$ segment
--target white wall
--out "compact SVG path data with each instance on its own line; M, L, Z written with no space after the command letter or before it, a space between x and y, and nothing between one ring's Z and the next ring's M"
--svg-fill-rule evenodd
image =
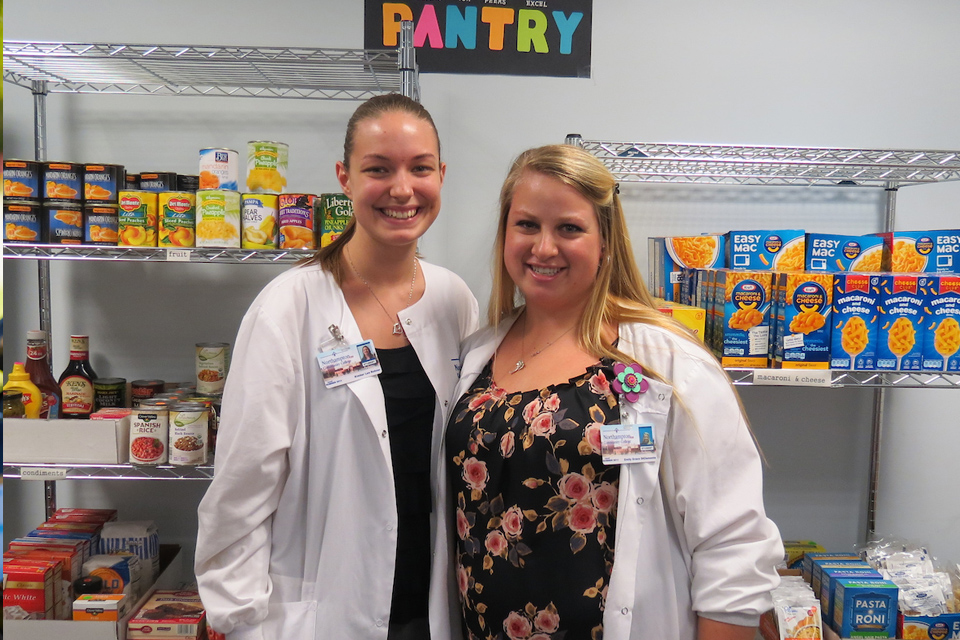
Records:
M437 120L448 168L443 214L421 246L428 259L459 272L483 302L489 291L489 257L498 190L510 159L527 147L562 141L566 133L579 132L589 139L704 142L839 147L960 149L960 59L955 44L960 5L952 0L859 0L782 3L747 0L595 1L592 79L422 75L422 98ZM190 378L192 343L204 340L233 340L242 311L278 267L54 263L50 266L54 283L55 372L65 367L69 332L91 332L97 372L128 377ZM291 190L334 191L333 165L341 150L343 125L355 105L318 102L54 95L49 98L49 158L122 163L134 170L196 171L196 151L203 146L241 146L249 139L277 139L291 143ZM864 390L745 389L742 394L769 464L766 481L767 508L787 538L813 538L834 549L847 549L861 537L865 520L872 392ZM23 40L362 47L362 4L299 0L265 5L247 0L212 5L178 0L156 3L54 1L8 3L5 38ZM895 391L888 393L877 530L924 540L935 554L960 560L960 505L957 501L960 397L956 391ZM826 231L866 232L880 228L880 197L871 191L844 193L805 189L763 191L630 188L623 193L638 257L643 265L645 238L653 232L687 232L779 224ZM61 502L98 506L120 500L125 517L157 517L168 539L189 545L196 522L193 507L203 488L191 483L60 483ZM960 183L904 188L899 195L897 229L930 229L958 226ZM7 361L22 351L24 331L38 325L35 262L5 261ZM32 157L32 106L29 92L7 85L3 138L6 157ZM5 496L6 535L38 522L43 512L40 486L8 481Z

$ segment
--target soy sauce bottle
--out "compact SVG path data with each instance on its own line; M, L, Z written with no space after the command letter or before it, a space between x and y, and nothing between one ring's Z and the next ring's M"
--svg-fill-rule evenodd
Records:
M94 388L93 381L97 376L89 361L89 336L83 335L71 335L70 363L60 376L59 383L63 399L61 418L87 419L94 410Z

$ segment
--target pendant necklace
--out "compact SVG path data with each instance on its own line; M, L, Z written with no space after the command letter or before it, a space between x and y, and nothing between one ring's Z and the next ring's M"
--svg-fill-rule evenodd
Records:
M373 289L368 282L360 273L355 266L349 254L345 250L344 253L353 271L370 292L373 297L390 320L392 322L394 318L389 312L377 296ZM413 277L411 281L407 304L404 308L409 307L411 303L416 281L418 268L418 260L414 255L413 266ZM398 314L397 317L397 322L393 322L392 334L406 338L405 331L404 333Z
M520 357L515 364L515 368L508 373L511 375L521 370L525 367L525 361L523 357L523 354L525 350L525 339L526 317L524 312L523 324L521 336L521 346ZM572 325L557 337L545 344L545 345L528 356L530 360L544 351L573 329L577 325Z

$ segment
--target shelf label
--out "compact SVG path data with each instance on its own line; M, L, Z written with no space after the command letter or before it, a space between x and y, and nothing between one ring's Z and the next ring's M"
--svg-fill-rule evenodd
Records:
M24 467L20 469L20 478L26 480L40 480L45 481L62 480L67 478L68 469L64 468L48 468Z
M758 369L753 372L753 384L758 385L816 386L821 387L832 387L832 370L794 370L772 369Z
M166 249L166 261L191 261L191 251L184 249Z

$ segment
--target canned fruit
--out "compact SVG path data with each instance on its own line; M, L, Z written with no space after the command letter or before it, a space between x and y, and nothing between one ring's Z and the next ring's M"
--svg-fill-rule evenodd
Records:
M157 192L157 193L169 191L173 191L177 189L177 174L173 172L162 172L158 173L141 173L139 177L139 189L145 191Z
M41 241L41 225L40 208L38 204L26 202L4 202L3 208L4 226L4 238L6 242L29 243Z
M134 246L157 247L157 193L142 191L122 191L119 195L119 213L118 230L120 246Z
M198 191L196 197L196 247L211 247L240 248L240 194L235 191L216 189Z
M131 453L138 461L149 461L158 460L163 454L165 450L164 444L158 438L146 437L136 437L131 444Z
M199 190L214 189L237 190L239 175L239 154L236 150L221 148L200 149L199 160Z
M352 201L346 196L342 194L322 194L317 201L317 218L321 236L320 247L329 246L346 228L353 216L353 208Z
M265 141L252 141L248 143L247 162L247 188L252 192L279 194L285 192L287 182L288 146L284 143Z
M116 245L119 237L118 226L119 220L118 209L115 205L95 204L85 206L84 227L84 243L98 245Z
M278 196L269 194L244 194L242 200L242 247L246 249L277 249L277 239Z
M78 201L82 199L82 166L71 163L49 162L42 164L43 172L44 198L52 200Z
M78 204L69 203L48 203L43 203L44 215L48 231L48 242L52 244L80 244L83 239L83 214Z
M15 198L29 198L36 199L40 197L39 187L40 183L39 174L39 166L37 162L24 160L4 160L4 197Z
M159 247L193 247L195 243L196 198L195 194L186 192L164 192L159 194L158 199L159 223L158 227L159 237Z
M315 231L314 201L317 197L312 194L280 194L279 199L279 210L278 215L280 228L279 245L281 249L301 249L312 250L316 248Z
M101 165L92 164L84 166L84 199L112 203L116 203L120 191L125 187L124 178L124 168L119 165Z

